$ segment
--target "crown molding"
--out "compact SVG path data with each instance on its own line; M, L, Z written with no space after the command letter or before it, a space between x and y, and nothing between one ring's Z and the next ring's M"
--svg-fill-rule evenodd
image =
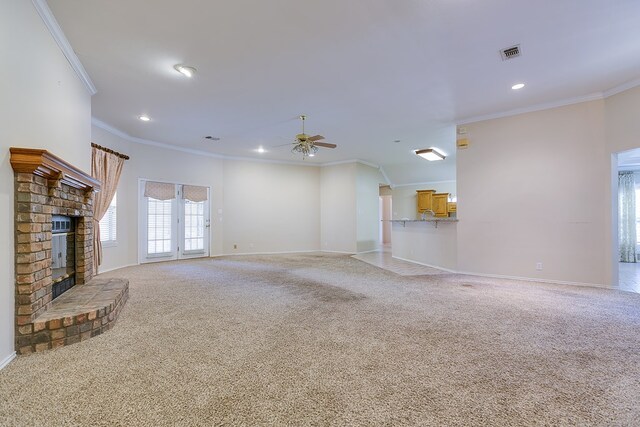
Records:
M392 189L395 187L388 177L383 167L381 166L379 166L379 170L382 175L384 179L386 184Z
M603 96L606 98L636 87L640 85L640 78L627 82L615 87L603 92Z
M323 163L320 164L321 167L325 167L341 165L345 164L358 163L378 169L380 168L380 166L363 160L357 159L349 159L347 160L339 161Z
M91 124L123 139L133 143L156 147L195 155L227 160L246 161L262 163L278 164L313 167L320 167L324 165L320 163L313 163L297 161L276 160L268 159L261 159L249 157L223 155L201 150L178 146L170 144L162 143L132 136L92 116Z
M395 185L396 188L403 187L416 186L420 186L436 184L455 183L456 183L456 180L442 180L444 181L439 181L421 182L413 183L399 184Z
M248 157L222 155L200 150L177 146L144 139L132 136L92 116L91 123L95 126L123 139L134 143L162 148L200 156L204 156L227 160L246 161L263 163L278 164L313 167L323 167L354 163L359 163L379 170L385 180L386 184L393 188L394 186L388 177L382 166L358 159L324 163L315 163L265 159L260 159Z
M144 145L158 147L170 150L177 151L200 156L204 156L223 159L226 158L225 156L201 150L187 148L144 139L132 136L98 119L93 116L91 120L92 125L102 129L114 135L131 142Z
M566 106L585 102L604 99L604 94L600 92L598 93L593 93L588 95L540 104L530 106L506 111L495 113L466 118L456 121L456 125L463 125L477 122L503 118L528 113Z
M77 56L54 16L46 1L47 0L32 0L32 3L53 38L65 56L72 68L91 95L95 95L97 90L81 62Z
M466 118L456 121L456 125L463 125L483 121L507 117L527 113L539 111L591 101L605 99L609 97L633 88L640 86L640 78L624 83L604 91L590 94L582 96L555 101L501 112L477 116Z

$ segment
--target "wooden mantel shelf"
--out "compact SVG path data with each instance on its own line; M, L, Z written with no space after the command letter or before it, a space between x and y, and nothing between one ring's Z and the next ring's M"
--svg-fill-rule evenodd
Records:
M101 187L101 182L44 149L36 149L11 147L10 150L11 157L10 162L15 172L22 173L31 173L52 180L59 181L71 187L87 191L99 191Z

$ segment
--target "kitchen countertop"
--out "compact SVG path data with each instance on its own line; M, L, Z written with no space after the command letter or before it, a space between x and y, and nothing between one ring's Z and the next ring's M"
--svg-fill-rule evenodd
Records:
M383 221L388 221L393 223L402 224L404 228L407 223L431 223L437 228L438 223L442 222L451 223L455 223L459 221L457 218L445 217L432 217L425 219L404 219L382 220Z

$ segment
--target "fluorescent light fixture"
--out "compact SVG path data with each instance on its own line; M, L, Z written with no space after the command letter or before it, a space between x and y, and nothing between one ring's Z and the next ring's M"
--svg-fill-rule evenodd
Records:
M142 121L147 122L151 120L147 115L142 115L137 118Z
M174 65L174 69L185 76L189 78L193 77L196 71L197 70L193 67L180 64Z
M429 161L432 161L443 160L446 158L445 154L444 154L437 149L435 148L430 148L426 149L423 149L415 151L415 154Z
M526 85L523 83L520 83L516 84L511 87L513 90L517 90L521 89Z

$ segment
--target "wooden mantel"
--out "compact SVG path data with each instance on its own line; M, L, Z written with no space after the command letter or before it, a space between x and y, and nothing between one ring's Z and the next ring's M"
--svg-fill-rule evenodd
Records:
M44 149L35 149L10 147L10 153L11 155L10 162L15 172L22 173L31 173L51 180L58 181L72 187L87 191L99 191L101 187L101 182Z

